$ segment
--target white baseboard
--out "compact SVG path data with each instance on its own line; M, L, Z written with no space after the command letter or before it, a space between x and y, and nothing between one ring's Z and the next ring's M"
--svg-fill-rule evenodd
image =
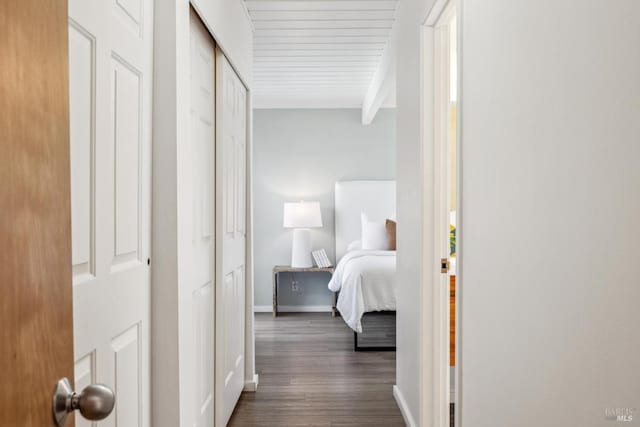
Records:
M331 312L332 308L330 305L319 305L315 306L307 305L302 305L298 306L278 306L278 311L281 312ZM262 313L266 312L271 313L272 311L272 306L254 306L254 313Z
M405 423L408 427L416 427L418 426L409 410L409 409L403 396L397 385L393 385L393 395L404 419Z
M254 374L253 378L250 380L246 380L245 383L244 387L244 391L251 392L256 392L258 387L259 382L259 378L258 374Z

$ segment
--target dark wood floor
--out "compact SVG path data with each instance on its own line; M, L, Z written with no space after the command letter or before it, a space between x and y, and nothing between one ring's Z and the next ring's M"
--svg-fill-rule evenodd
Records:
M256 368L260 381L257 393L243 393L229 424L231 426L405 426L392 394L392 387L395 382L395 352L353 352L353 333L339 317L332 318L326 313L285 313L274 319L269 312L256 314Z

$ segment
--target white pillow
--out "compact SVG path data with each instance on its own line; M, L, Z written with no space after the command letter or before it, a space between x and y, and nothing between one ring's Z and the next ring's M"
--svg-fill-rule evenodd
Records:
M360 250L362 247L362 241L360 240L356 240L352 242L347 246L347 251L350 252L348 251Z
M361 248L364 250L388 250L388 244L385 221L379 222L369 221L368 217L365 213L361 213L361 223L362 233Z

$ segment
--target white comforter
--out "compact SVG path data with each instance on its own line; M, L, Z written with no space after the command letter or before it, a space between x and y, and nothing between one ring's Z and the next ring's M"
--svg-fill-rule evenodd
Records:
M328 286L331 291L340 292L338 300L337 307L342 317L349 327L357 332L362 333L361 318L364 313L374 311L396 310L395 282L396 262L396 251L372 251L358 250L348 252L340 261Z

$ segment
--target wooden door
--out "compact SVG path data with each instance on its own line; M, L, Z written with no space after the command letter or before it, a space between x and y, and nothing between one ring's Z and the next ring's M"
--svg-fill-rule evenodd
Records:
M215 242L215 213L214 209L215 181L215 62L214 41L194 11L191 9L190 24L190 120L189 150L191 154L192 183L191 187L192 213L190 281L186 282L192 299L193 333L183 337L189 344L185 346L190 354L186 356L195 362L186 380L190 384L193 413L193 418L189 418L189 425L197 427L212 427L214 423L214 324L215 302L214 288L215 268L214 260Z
M216 220L217 233L216 264L216 426L222 426L226 424L244 387L245 297L246 223L246 94L246 89L223 54L218 50L216 55L217 115L216 159L217 163Z
M116 411L101 426L137 427L149 425L149 413L150 249L150 159L151 136L152 0L129 1L70 0L68 26L69 58L72 249L73 293L74 300L75 390L94 382L104 383L116 391ZM78 426L87 426L91 424L78 416Z
M67 30L67 0L0 1L0 228L0 383L0 426L53 427L51 401L54 384L62 377L73 379L73 353L69 161Z

